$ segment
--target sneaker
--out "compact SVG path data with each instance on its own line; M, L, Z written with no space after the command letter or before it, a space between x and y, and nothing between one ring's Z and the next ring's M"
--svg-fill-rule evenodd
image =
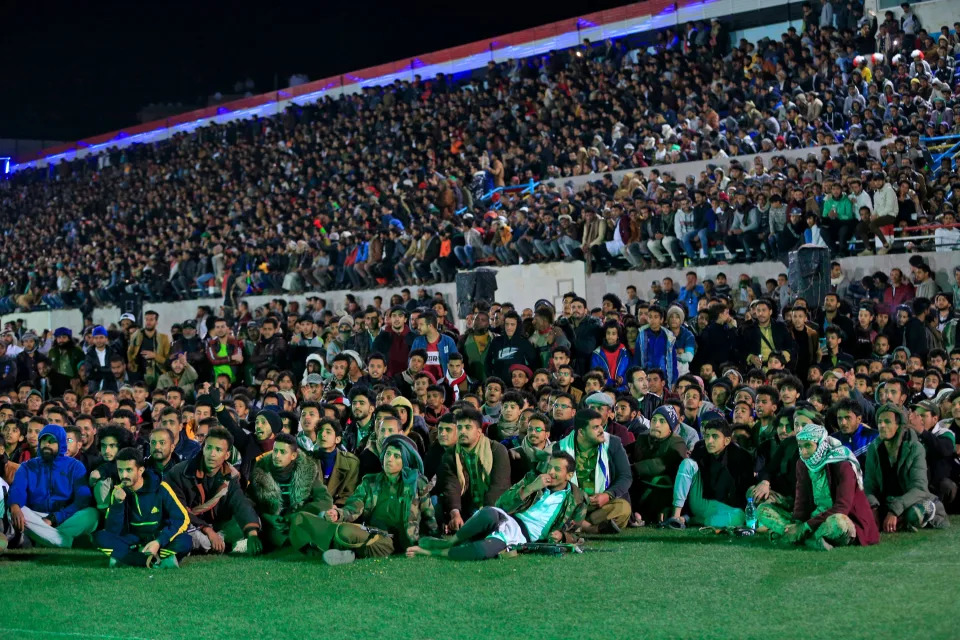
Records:
M597 528L597 532L603 534L619 534L621 531L621 529L617 523L612 520L607 520L600 524Z
M929 526L937 529L942 528L942 524L938 527L934 527L934 521L937 517L937 503L933 500L926 500L923 504L923 520L921 520L921 528Z
M642 517L638 512L634 512L628 523L628 528L641 528L645 526L645 522L643 521Z
M869 248L862 251L857 254L859 257L865 257L872 256L873 252Z
M247 550L247 539L245 538L235 543L230 553L241 554L245 554Z
M682 516L678 518L672 517L663 522L662 525L664 528L668 528L678 530L682 530L686 528L686 524L685 520Z
M180 568L176 555L172 554L164 558L154 566L157 568L162 569L176 569Z
M877 250L877 255L886 255L890 252L891 248L891 245L886 245L881 248Z
M904 518L906 525L906 529L911 532L916 532L923 528L928 520L927 514L928 504L932 504L931 500L913 505L905 512Z
M334 566L353 563L355 559L355 552L348 550L329 549L323 553L322 558L325 565Z

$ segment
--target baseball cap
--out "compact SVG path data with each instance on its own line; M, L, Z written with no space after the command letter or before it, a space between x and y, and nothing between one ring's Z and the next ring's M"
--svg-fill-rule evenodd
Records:
M938 403L932 400L923 400L916 403L911 408L915 410L918 409L922 409L928 412L933 414L938 417L940 416L940 409Z
M584 400L585 405L614 407L614 402L607 393L598 391L593 393Z

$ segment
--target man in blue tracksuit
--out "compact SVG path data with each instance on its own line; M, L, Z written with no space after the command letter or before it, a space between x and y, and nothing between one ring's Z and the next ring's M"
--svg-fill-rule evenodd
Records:
M97 526L99 517L97 510L93 507L91 491L86 481L86 469L80 461L67 456L67 437L63 427L50 423L42 429L38 438L38 450L39 456L21 464L14 477L9 496L11 523L16 531L27 533L33 541L43 545L70 548L76 537L93 533Z
M151 566L157 558L159 568L178 568L177 557L183 558L192 549L192 538L186 534L189 523L189 514L167 483L162 481L154 471L145 468L138 451L133 448L125 448L115 457L120 483L111 494L103 528L93 535L97 546L110 557L110 565Z

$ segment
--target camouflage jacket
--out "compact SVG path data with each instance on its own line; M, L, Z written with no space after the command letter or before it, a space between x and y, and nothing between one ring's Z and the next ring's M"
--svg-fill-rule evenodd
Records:
M436 535L438 530L433 503L431 498L427 479L415 469L404 469L402 481L403 485L399 498L407 516L405 526L401 523L397 523L397 529L402 530L401 538L394 540L395 546L399 551L416 544L420 537L422 527L428 535ZM349 497L342 509L342 520L348 522L360 521L364 513L372 513L375 508L384 483L388 481L385 473L366 474L353 494Z

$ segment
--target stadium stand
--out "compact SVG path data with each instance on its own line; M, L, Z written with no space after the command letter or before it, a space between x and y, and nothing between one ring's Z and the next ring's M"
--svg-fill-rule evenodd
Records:
M659 32L654 43L609 41L487 67L481 77L454 82L445 77L364 88L361 93L289 109L279 116L204 127L155 144L136 145L13 175L2 193L4 274L0 311L107 304L133 292L153 302L227 293L302 291L451 280L457 269L481 263L505 264L591 257L594 270L782 255L803 240L827 245L835 255L874 249L952 248L956 243L953 146L934 156L921 140L960 135L955 76L956 33L919 30L908 38L892 15L882 22L849 14L842 25L785 32L781 39L728 47L724 26L717 20ZM707 159L711 166L697 178L678 181L657 166ZM729 159L758 152L774 155L739 167ZM807 148L810 155L788 162L776 152ZM586 174L597 179L576 190L567 181ZM622 169L636 169L615 183L605 175ZM831 154L821 145L843 143ZM883 141L872 154L866 142Z

